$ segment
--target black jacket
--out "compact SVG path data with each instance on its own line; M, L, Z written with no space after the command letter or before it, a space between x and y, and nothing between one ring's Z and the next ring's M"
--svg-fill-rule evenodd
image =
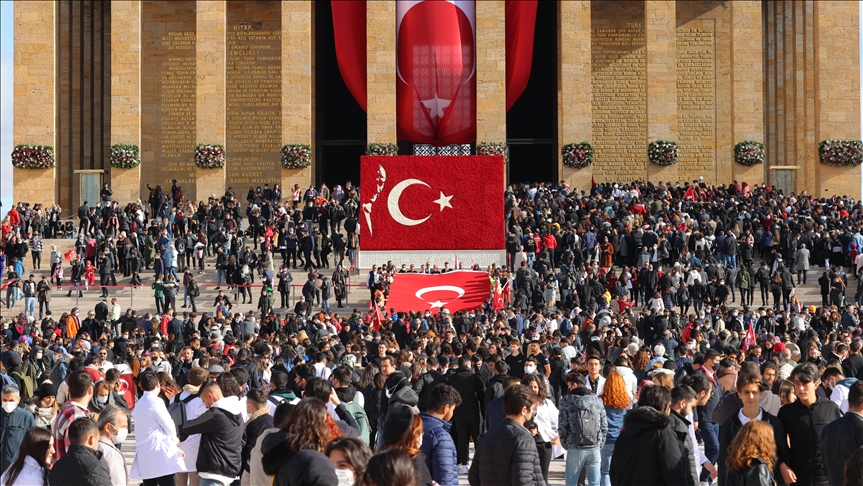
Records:
M413 385L414 391L419 395L418 407L421 412L426 412L431 396L432 389L439 383L447 383L447 377L441 374L436 370L432 370L421 375Z
M666 485L671 486L686 484L688 475L687 466L683 456L684 452L677 435L671 427L672 423L669 416L651 407L644 406L629 411L624 418L624 426L615 445L611 463L610 476L612 484L616 486Z
M490 378L487 385L484 397L484 407L487 408L489 402L497 398L502 398L504 393L503 382L511 375L505 374L497 374Z
M830 401L820 399L808 407L797 401L784 405L780 410L778 416L784 427L790 440L790 450L785 462L795 473L797 477L797 483L801 485L822 484L827 484L828 479L821 448L821 428L839 418L841 414L838 406Z
M697 416L699 422L713 422L713 418L714 412L723 396L722 390L715 376L711 379L701 368L696 371L697 374L702 374L710 380L713 388L711 396L705 405L697 407Z
M240 408L241 402L225 398L217 402L198 418L187 422L183 427L180 440L184 440L190 435L201 434L201 441L196 464L197 471L216 474L233 478L240 474L243 445L244 426Z
M418 401L418 395L410 385L409 381L402 371L396 370L388 376L385 385L385 393L381 393L380 403L381 403L378 429L382 431L386 416L389 410L397 404L401 403L412 407L417 405Z
M299 486L311 484L338 484L338 480L331 462L326 456L314 450L308 449L294 453L288 449L286 443L287 437L285 432L276 432L268 435L264 440L262 446L263 457L262 462L265 474L275 476L273 486Z
M459 367L454 374L449 376L449 384L457 390L462 398L462 403L455 410L454 417L475 420L480 417L481 404L484 404L484 396L485 388L479 376L468 368Z
M824 426L822 430L820 439L824 462L831 486L842 486L844 482L844 466L846 462L863 444L863 417L856 413L849 411L842 417Z
M740 421L738 411L729 416L720 426L719 431L719 454L717 462L718 478L719 486L729 486L725 482L728 475L723 475L723 471L727 469L725 462L727 458L728 448L731 442L743 425ZM777 465L785 461L788 454L787 436L784 426L780 420L762 409L762 421L767 423L772 427L774 434L774 438L777 445L777 456L775 474L777 481L781 483L781 474Z
M471 486L509 486L513 485L526 486L542 486L546 484L543 477L535 441L528 430L522 425L507 417L502 424L492 428L479 439L473 461L470 467L468 479Z
M273 416L268 413L264 413L250 421L246 425L243 438L243 448L242 453L243 465L243 469L246 473L250 472L249 463L250 454L262 432L274 427Z
M731 473L726 467L721 471L718 477L720 484L725 484L729 486L772 486L775 484L771 472L766 465L759 459L755 459L755 467L750 468L743 472L739 473Z
M65 455L54 464L49 475L49 484L72 486L112 486L110 474L106 466L100 460L103 454L86 446L71 444Z

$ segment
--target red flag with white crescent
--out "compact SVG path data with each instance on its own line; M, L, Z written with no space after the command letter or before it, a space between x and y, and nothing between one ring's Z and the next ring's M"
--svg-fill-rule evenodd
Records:
M689 199L690 200L694 200L696 196L694 190L692 186L690 186L685 193L683 199L685 200Z
M462 270L438 274L417 274L407 273L394 275L391 285L387 305L397 312L423 311L430 310L434 313L438 313L443 306L452 312L460 310L475 309L481 307L487 300L490 289L490 282L487 272Z
M743 346L744 352L747 352L750 346L753 346L755 343L755 336L752 322L750 321L748 329L745 336Z
M71 261L74 255L74 249L70 249L70 250L65 253L64 252L64 257L67 261L71 263Z
M465 250L503 250L505 241L505 225L501 223L504 212L504 162L502 157L486 156L362 156L361 161L360 180L361 250L448 250L461 252Z
M396 4L397 110L397 137L413 142L440 146L471 143L476 140L476 70L475 47L475 0L458 0L446 1L398 0Z
M492 307L495 312L498 312L504 309L505 306L504 299L500 283L498 281L495 286L493 296L492 303Z

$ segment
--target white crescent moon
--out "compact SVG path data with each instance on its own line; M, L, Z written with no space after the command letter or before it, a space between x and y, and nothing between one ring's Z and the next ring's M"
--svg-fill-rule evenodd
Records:
M442 286L436 286L423 288L418 290L415 295L419 299L423 300L422 296L426 293L434 291L450 291L458 293L457 299L462 297L465 293L464 289L456 286L444 285Z
M426 183L417 179L405 179L393 187L388 197L388 208L391 215L395 221L405 226L413 226L421 224L430 218L431 214L422 219L412 219L408 218L402 213L399 205L399 201L403 191L411 185L420 184L426 187L431 187Z

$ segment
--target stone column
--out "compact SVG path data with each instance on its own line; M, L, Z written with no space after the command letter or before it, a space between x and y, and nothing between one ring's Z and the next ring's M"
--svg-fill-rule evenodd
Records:
M731 46L732 56L732 144L744 141L758 141L764 143L763 84L762 6L760 1L752 0L739 0L730 3L732 18L731 24L732 34ZM763 183L767 164L765 160L765 164L748 167L732 162L732 179L742 184L745 180L751 186ZM720 182L730 182L723 179L720 174Z
M366 15L367 45L367 143L397 143L396 118L396 31L395 2L387 0L368 0Z
M559 143L561 147L569 143L585 141L591 142L592 124L591 97L591 11L590 0L572 0L559 3L558 47L559 61L558 67L559 85ZM593 168L577 169L563 166L562 155L559 160L559 179L565 180L576 189L589 188Z
M826 139L860 140L860 60L859 5L855 2L814 2L815 13L816 99L816 144ZM807 158L807 164L814 163L817 167L816 176L816 181L805 186L810 192L818 191L819 197L848 195L859 199L861 192L861 168L837 167L819 164L816 145L813 156Z
M141 138L141 2L134 0L118 0L111 3L111 144L130 144L138 146L140 151ZM111 183L113 199L123 204L141 198L140 189L141 167L130 169L110 167Z
M52 1L34 1L14 2L13 11L15 52L14 56L13 145L25 144L56 147L55 59L56 55L56 3ZM13 204L22 201L52 206L55 202L55 180L56 168L44 169L23 169L13 168L14 179Z
M314 140L313 107L313 78L312 74L314 38L312 34L312 13L314 9L314 2L282 2L282 137L284 143L312 145ZM304 169L282 169L282 199L290 199L292 187L296 183L305 188L313 181L315 172L315 155L313 151L312 166Z
M226 144L226 3L218 0L198 0L196 14L196 123L197 143ZM196 168L197 186L196 200L205 200L214 193L218 197L223 196L225 191L225 169L210 169Z
M483 0L476 3L476 29L477 91L477 143L486 142L506 142L506 71L505 0Z
M676 5L674 0L645 0L645 30L647 74L646 78L647 104L647 119L648 141L661 140L677 141L676 43ZM660 166L647 162L649 180L655 183L661 181L677 181L677 170L675 165L667 166ZM645 160L647 157L647 143L645 143Z

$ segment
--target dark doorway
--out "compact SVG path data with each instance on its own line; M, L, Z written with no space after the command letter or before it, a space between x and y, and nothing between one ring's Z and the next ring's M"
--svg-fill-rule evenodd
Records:
M324 182L331 187L337 184L343 185L348 179L355 185L359 185L359 158L365 151L367 135L366 131L367 117L345 85L338 67L335 48L331 3L327 1L315 2L315 74L315 134L316 184Z
M507 142L510 147L510 159L507 176L508 182L555 182L558 175L558 160L557 45L557 2L539 2L538 6L532 67L529 81L525 90L507 114Z

